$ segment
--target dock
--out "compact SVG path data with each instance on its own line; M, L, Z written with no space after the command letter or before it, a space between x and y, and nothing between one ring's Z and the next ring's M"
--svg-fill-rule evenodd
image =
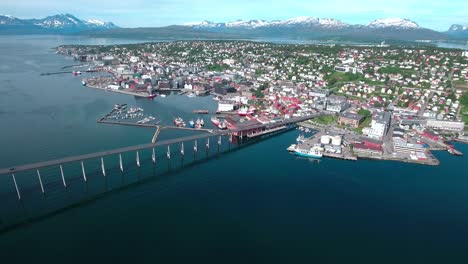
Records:
M352 161L356 161L359 159L355 156L351 155L338 154L336 153L324 152L323 155L325 157L333 158L338 159L348 160Z
M192 113L197 114L209 114L209 110L193 110Z
M155 124L140 124L129 122L119 121L107 120L103 118L96 121L99 123L117 125L132 126L139 127L154 128L158 128L159 126Z
M248 134L247 136L248 138L252 138L265 135L268 134L280 131L287 129L289 127L284 126L280 126L272 129L264 130L256 133Z
M124 94L136 96L135 97L147 98L148 96L148 94L146 93L140 93L128 91L121 90L109 89L101 87L93 86L88 84L86 87L90 87L90 88L102 90L111 92Z

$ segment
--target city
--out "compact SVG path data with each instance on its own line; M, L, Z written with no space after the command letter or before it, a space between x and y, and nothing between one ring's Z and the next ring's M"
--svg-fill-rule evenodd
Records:
M211 93L218 102L218 113L243 117L225 119L228 128L237 128L245 119L252 123L270 123L280 119L305 116L320 112L327 115L300 124L321 132L310 138L298 138L298 142L292 146L291 151L300 150L302 154L318 148L317 158L324 156L347 159L366 158L402 161L433 165L438 165L439 161L432 155L431 150L446 150L455 155L463 155L447 141L455 140L467 143L468 138L464 136L465 122L468 118L467 97L464 92L467 88L468 64L466 51L432 48L399 48L386 45L364 46L316 45L282 45L252 42L226 41L178 41L129 45L107 46L59 46L56 53L70 56L102 72L109 72L112 77L83 78L83 85L144 97L157 96L158 92L175 91L192 96L203 96Z

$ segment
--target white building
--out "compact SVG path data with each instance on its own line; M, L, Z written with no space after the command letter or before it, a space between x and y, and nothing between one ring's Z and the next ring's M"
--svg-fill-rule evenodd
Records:
M364 128L363 131L364 134L367 134L368 137L379 140L382 140L383 138L386 134L390 125L391 114L388 112L381 112L374 118L373 119L371 123L371 127Z
M230 101L219 101L218 104L218 111L221 112L226 112L233 111L235 108L236 104L234 102Z
M463 131L464 129L465 123L463 122L450 121L436 120L430 119L432 120L427 120L426 127L434 129L442 130L457 131Z

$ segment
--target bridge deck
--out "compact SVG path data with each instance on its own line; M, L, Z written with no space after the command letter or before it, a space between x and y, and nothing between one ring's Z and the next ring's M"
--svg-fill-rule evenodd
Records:
M123 153L128 152L148 149L159 146L174 144L186 141L192 141L213 136L228 135L234 132L238 132L241 130L237 129L235 130L213 130L210 134L206 133L190 136L172 139L139 145L126 147L117 149L93 153L75 156L59 159L16 166L9 168L0 169L0 175L5 174L9 174L24 171L36 169L68 163L76 162L86 160ZM301 122L325 114L321 113L318 113L313 115L288 119L281 122L277 122L273 124L260 124L254 127L250 127L249 129L262 128L266 128L271 129L275 127L280 127L289 124Z

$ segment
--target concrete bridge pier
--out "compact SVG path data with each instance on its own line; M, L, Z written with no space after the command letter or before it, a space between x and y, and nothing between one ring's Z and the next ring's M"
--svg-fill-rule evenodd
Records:
M12 175L13 182L17 193L18 200L21 200L21 195L17 184L16 179L14 174L10 174Z
M40 186L42 194L45 194L45 192L41 176L39 169L36 170Z
M106 174L106 173L104 161L103 157L101 157L101 165L102 173L105 178Z
M85 170L84 163L85 162L81 161L82 173L84 181L87 182L87 181Z
M136 151L136 163L138 167L139 168L140 168L140 164L139 151Z
M66 189L67 187L65 179L63 170L63 166L61 164L60 166L60 171L63 184Z
M119 166L122 173L124 172L123 164L122 160L122 156L120 152L119 154Z

